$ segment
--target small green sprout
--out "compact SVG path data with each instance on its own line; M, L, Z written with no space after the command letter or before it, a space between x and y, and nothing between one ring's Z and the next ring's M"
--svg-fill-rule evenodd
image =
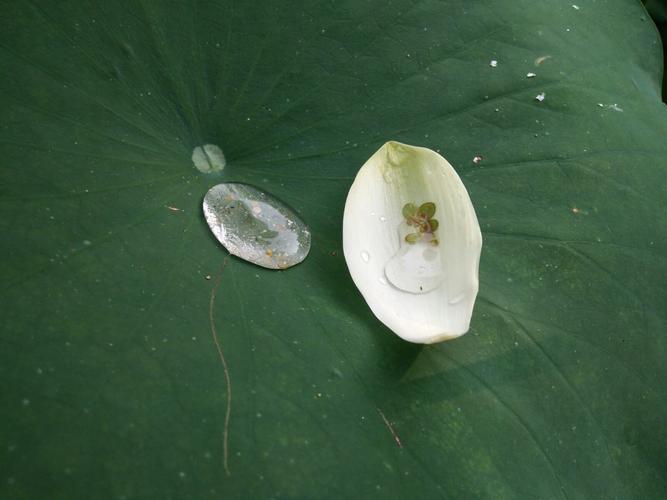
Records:
M411 234L407 234L405 238L408 243L413 244L417 242L421 237L421 235L417 233L409 233Z
M416 227L416 232L412 233L406 235L405 240L408 244L413 244L423 239L424 240L435 246L438 245L438 241L435 237L434 232L438 229L439 225L438 220L432 218L436 211L436 205L432 202L426 202L418 207L412 203L405 204L401 212L405 218L408 225Z
M411 217L415 215L417 211L417 207L413 204L412 203L408 203L403 207L402 212L404 217L409 220L410 218Z

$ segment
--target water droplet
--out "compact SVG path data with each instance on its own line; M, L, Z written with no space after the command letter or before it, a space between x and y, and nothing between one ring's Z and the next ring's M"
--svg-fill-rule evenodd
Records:
M370 258L370 256L368 252L366 251L362 251L361 253L361 257L364 262L369 262Z
M207 144L202 146L198 146L193 149L192 156L192 160L195 166L199 171L204 173L219 172L226 166L226 160L222 151L217 145Z
M291 267L303 261L309 253L311 242L311 235L306 225L293 210L272 196L262 192L253 186L237 183L222 183L211 188L204 197L203 210L207 223L216 237L230 253L257 265L272 269L283 269Z
M439 252L434 248L432 246L428 245L423 251L422 253L422 257L425 261L429 262L433 261L439 256Z
M387 220L388 219L384 216L380 216L379 219L382 222L386 222Z
M395 286L401 290L412 293L419 294L426 293L435 289L442 283L444 276L442 265L441 247L433 245L425 239L412 243L408 243L405 237L414 230L403 221L399 226L398 231L400 246L399 250L387 263L385 267L386 278Z

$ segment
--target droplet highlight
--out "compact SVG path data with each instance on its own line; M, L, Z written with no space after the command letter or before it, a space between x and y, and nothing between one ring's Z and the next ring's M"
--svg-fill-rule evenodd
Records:
M365 262L368 263L370 259L370 256L368 252L366 251L362 251L360 255L361 255L361 259Z
M191 158L195 167L202 173L209 173L222 171L226 164L226 159L221 149L217 145L207 144L202 146L198 146L193 149L192 156Z
M216 237L230 253L247 261L268 269L286 269L303 261L309 253L311 244L311 234L307 226L291 208L272 196L252 186L239 183L223 183L215 186L206 193L203 203L204 216L211 230Z

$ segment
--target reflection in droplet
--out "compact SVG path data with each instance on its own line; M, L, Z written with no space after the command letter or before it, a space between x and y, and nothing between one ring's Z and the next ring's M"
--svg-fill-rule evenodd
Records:
M221 149L217 145L207 144L202 146L198 146L193 149L192 156L191 158L196 168L201 172L206 173L217 172L223 170L226 164L226 159Z
M275 198L249 185L237 183L223 183L215 186L206 193L203 203L203 210L207 223L216 237L230 253L257 265L272 269L283 269L291 267L303 261L309 253L311 241L311 232L294 211Z
M362 251L360 255L361 255L362 260L365 262L369 262L370 258L370 256L368 252L366 251Z

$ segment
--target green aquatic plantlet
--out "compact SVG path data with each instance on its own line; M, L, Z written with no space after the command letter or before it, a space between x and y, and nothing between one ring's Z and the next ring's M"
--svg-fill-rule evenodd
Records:
M408 226L416 226L417 232L407 234L404 240L410 244L414 244L421 240L426 241L435 246L438 245L438 240L434 234L439 225L438 220L432 218L435 213L436 209L435 203L431 202L425 202L418 208L412 203L408 203L404 205L402 212Z

